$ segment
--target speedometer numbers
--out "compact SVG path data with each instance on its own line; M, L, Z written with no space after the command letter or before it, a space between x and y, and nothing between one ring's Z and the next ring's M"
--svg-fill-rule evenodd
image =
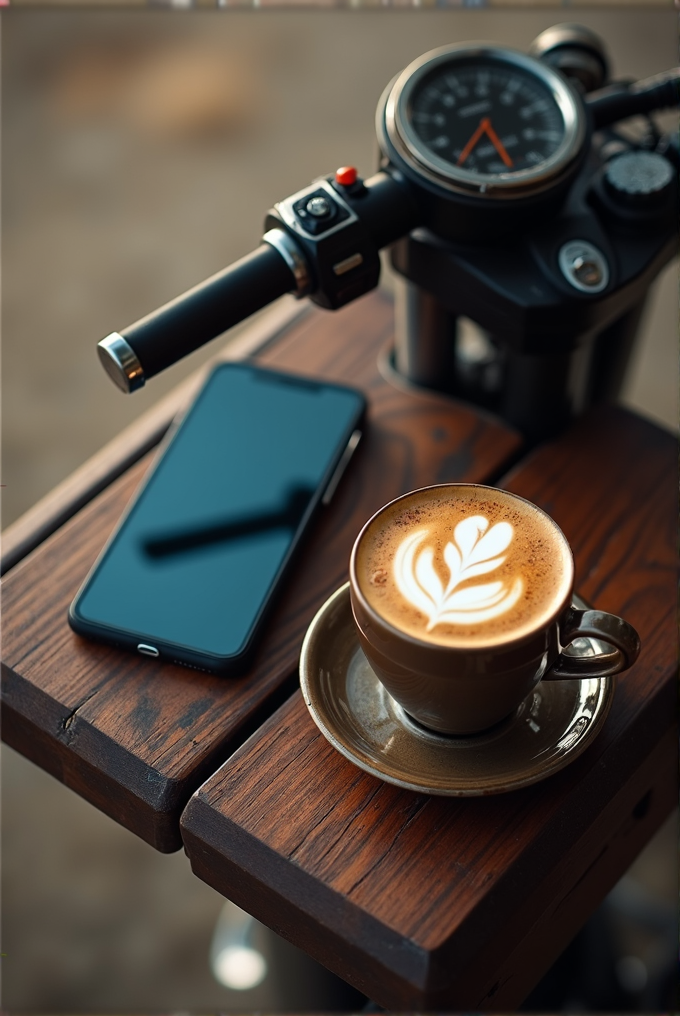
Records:
M472 45L444 47L415 61L399 77L388 94L384 111L384 124L389 142L411 171L433 180L447 188L488 197L514 197L545 190L561 180L583 151L585 129L582 105L570 85L550 66L518 52L495 46Z
M452 165L483 174L499 174L535 167L554 154L563 138L564 127L559 107L548 90L542 84L512 69L481 66L463 68L457 73L439 73L419 89L413 99L411 117L415 133L432 152Z

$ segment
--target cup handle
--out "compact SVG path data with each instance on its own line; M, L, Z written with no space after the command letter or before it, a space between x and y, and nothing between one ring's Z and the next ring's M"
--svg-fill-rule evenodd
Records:
M636 661L640 651L640 640L637 632L629 623L614 615L594 609L581 610L571 606L560 626L560 643L565 646L578 638L591 637L607 643L610 651L589 656L574 656L561 653L549 671L544 675L543 680L567 680L608 677L627 669Z

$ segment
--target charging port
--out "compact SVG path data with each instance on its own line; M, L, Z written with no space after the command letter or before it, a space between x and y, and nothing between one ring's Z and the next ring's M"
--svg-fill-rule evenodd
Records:
M153 657L159 657L160 654L158 649L153 646L145 644L138 644L137 648L139 652L145 655Z

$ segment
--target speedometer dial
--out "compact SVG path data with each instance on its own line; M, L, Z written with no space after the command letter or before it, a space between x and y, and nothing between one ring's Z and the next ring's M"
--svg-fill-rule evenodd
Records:
M562 176L581 149L585 135L581 105L568 84L550 67L520 53L498 47L455 46L429 53L404 71L391 90L385 112L387 132L395 147L413 168L452 189L509 197L543 189Z
M414 130L429 150L454 166L489 175L535 167L554 154L563 138L564 128L558 105L542 83L512 68L478 65L460 69L458 73L445 71L435 75L414 97L411 115Z

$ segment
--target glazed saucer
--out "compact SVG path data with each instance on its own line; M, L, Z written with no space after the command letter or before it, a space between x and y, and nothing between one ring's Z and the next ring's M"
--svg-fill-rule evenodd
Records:
M479 796L509 791L540 781L573 761L598 735L610 707L615 686L612 678L541 682L512 716L489 730L473 736L447 736L430 731L411 719L382 686L359 646L350 606L349 583L331 595L312 622L303 643L300 666L301 689L313 720L331 744L351 762L380 779L417 792L447 796ZM579 655L592 655L602 645L591 639L580 639L569 650ZM574 596L575 605L581 607L585 604Z

